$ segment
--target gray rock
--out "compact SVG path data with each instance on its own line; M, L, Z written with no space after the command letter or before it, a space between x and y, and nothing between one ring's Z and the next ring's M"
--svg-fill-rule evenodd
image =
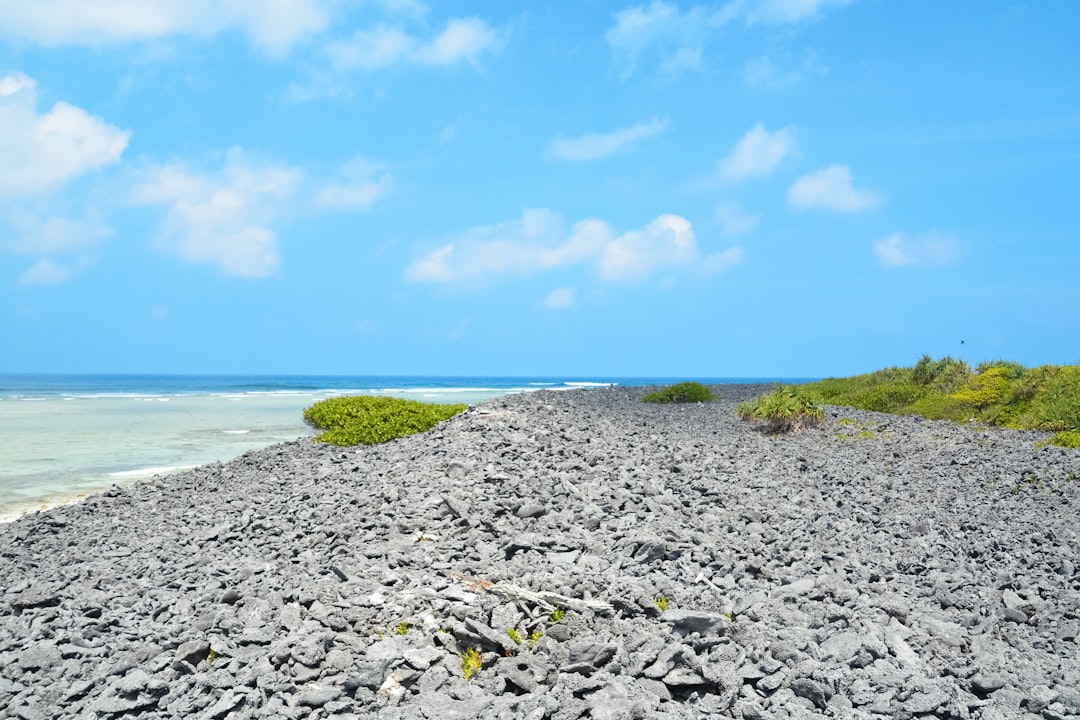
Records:
M704 635L716 634L722 636L732 621L722 614L684 609L672 609L663 612L660 619L664 622L671 624L677 632L684 634L697 633Z

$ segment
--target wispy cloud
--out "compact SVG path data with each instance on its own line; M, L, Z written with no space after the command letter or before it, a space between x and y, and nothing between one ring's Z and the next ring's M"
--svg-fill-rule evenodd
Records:
M99 47L107 45L149 41L179 35L210 37L229 30L238 30L249 37L253 45L271 54L280 55L305 38L323 30L329 22L331 0L277 0L267 3L242 0L58 0L35 0L31 2L0 2L0 34L24 38L45 46L72 45Z
M277 237L272 223L284 210L283 204L294 197L302 181L302 171L289 167L279 167L254 161L237 147L228 152L223 169L216 172L197 172L180 165L167 165L151 168L135 189L133 201L138 204L168 206L161 237L164 246L188 262L213 264L226 274L245 277L265 277L276 272L280 264Z
M621 77L625 79L632 75L643 57L656 58L658 64L673 72L701 67L702 48L707 38L708 11L698 6L684 13L676 4L656 1L646 5L639 5L626 8L613 15L614 25L604 34Z
M852 4L856 0L731 0L718 14L718 18L734 20L739 19L748 24L787 25L802 23L818 19L828 8L839 8Z
M777 88L796 84L811 76L819 76L827 74L828 70L821 60L818 53L813 50L804 50L798 58L788 51L783 49L775 49L745 63L742 74L743 81L748 85L753 86Z
M722 4L701 4L683 10L675 3L656 0L650 3L629 6L613 14L613 23L605 35L614 63L623 79L629 78L646 59L668 74L704 69L706 51L719 31L732 24L741 23L745 26L791 26L819 19L827 9L847 6L856 0L735 0Z
M788 201L794 207L800 209L818 208L843 212L852 212L876 208L884 204L884 196L876 190L860 189L854 187L850 168L843 165L832 165L800 178L789 188Z
M555 290L546 296L542 302L543 306L549 309L559 310L572 308L576 302L576 288L570 287L563 287Z
M669 124L669 120L653 118L652 121L639 123L607 133L588 134L573 138L557 137L548 144L547 153L555 158L576 161L597 159L629 150L650 138L657 137L665 132Z
M26 75L16 73L0 77L0 197L26 196L50 190L84 174L118 162L127 145L131 133L88 114L85 110L64 102L57 102L48 112L38 113L35 81Z
M476 63L482 55L499 45L499 33L478 17L450 19L441 33L425 39L396 26L383 25L354 33L350 38L329 43L325 51L337 71L374 71L405 64L432 65L448 65L463 62Z
M323 182L315 197L315 205L321 208L346 210L351 209L366 210L393 190L392 178L381 165L362 156L357 156L344 165L336 178Z
M722 179L729 182L738 182L749 179L765 177L772 173L785 158L797 152L798 146L794 130L787 128L771 132L766 129L762 123L758 123L739 140L729 154L719 164L719 172Z
M873 251L883 265L887 267L899 267L948 264L956 260L960 253L960 246L954 236L931 232L910 238L902 233L896 233L873 244Z
M407 267L405 277L412 282L438 282L445 283L494 277L525 276L570 266L590 266L603 280L628 282L645 280L660 270L691 266L699 260L708 264L713 256L702 258L691 223L680 216L668 214L659 216L642 229L618 234L606 223L597 219L582 220L567 230L558 214L545 209L525 211L521 219L468 231L437 248ZM718 260L711 263L715 268L724 263Z
M72 264L59 262L48 258L43 258L35 263L20 275L17 284L22 286L41 285L58 285L69 281L79 271L81 263Z
M717 209L717 217L721 224L722 229L725 235L732 236L744 235L756 229L761 219L760 215L746 214L737 203L731 202L720 203Z

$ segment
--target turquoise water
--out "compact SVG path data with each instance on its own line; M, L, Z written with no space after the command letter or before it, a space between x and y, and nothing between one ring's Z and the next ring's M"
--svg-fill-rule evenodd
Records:
M250 450L312 434L301 418L304 409L318 400L337 395L363 393L437 402L473 404L510 393L610 385L647 385L677 382L678 378L487 378L174 376L0 375L0 522L24 512L74 500L111 486L214 461L228 460ZM701 379L712 384L736 380ZM736 382L757 382L770 379L740 379Z

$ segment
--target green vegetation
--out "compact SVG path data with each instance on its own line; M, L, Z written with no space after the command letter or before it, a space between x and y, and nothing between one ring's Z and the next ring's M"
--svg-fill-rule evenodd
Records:
M403 621L395 626L395 630L396 634L403 636L407 634L410 628L410 623L407 621Z
M530 648L535 648L536 644L539 642L543 635L543 634L539 629L535 629L528 637L529 645Z
M520 645L522 640L520 633L516 628L509 628L507 631L508 638L516 644Z
M423 432L466 409L468 405L450 405L425 403L388 397L348 396L327 399L316 403L304 411L304 422L321 431L315 441L347 446L362 444L376 444L407 435Z
M715 396L706 386L696 382L685 382L666 387L645 396L642 400L647 403L685 403L708 402L714 400Z
M563 619L565 615L565 610L560 607L556 607L549 617L549 623L556 623Z
M737 411L741 419L763 421L768 431L775 433L783 433L795 431L820 424L824 417L824 410L815 400L801 389L793 386L778 385L772 392L749 401L741 403L737 406Z
M462 661L461 665L464 678L469 682L482 668L482 658L480 650L476 648L466 648L462 655Z
M883 412L920 415L928 418L965 422L974 421L1002 427L1053 431L1057 433L1048 442L1064 447L1080 447L1080 365L1027 368L1016 362L997 360L981 363L973 370L966 362L947 356L936 361L926 354L911 368L892 367L849 378L832 378L800 386L801 391L817 402Z
M668 610L669 606L669 599L665 596L660 596L654 600L656 606L662 611Z

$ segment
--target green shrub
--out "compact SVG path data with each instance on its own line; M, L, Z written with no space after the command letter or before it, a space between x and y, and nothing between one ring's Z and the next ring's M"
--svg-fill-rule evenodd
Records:
M785 433L819 425L824 420L824 410L814 399L792 386L779 385L774 391L738 405L737 412L743 420L765 421L768 432Z
M1044 379L1032 398L1029 413L1031 421L1037 428L1056 431L1073 430L1080 430L1080 365L1055 367L1043 371Z
M347 446L362 444L376 444L407 435L423 432L466 409L468 405L451 405L424 403L396 398L365 396L349 396L332 398L318 402L304 411L304 422L321 431L315 441Z
M867 388L855 394L844 404L860 409L879 412L894 413L905 409L926 395L926 389L920 386L893 384L883 384Z
M1002 368L1006 371L1002 374L1009 380L1016 380L1021 378L1029 371L1022 364L1012 361L999 359L997 360L985 361L978 364L975 372L981 374L992 369Z
M709 389L700 383L694 382L685 382L670 386L644 396L643 401L647 403L687 403L712 401L716 398Z
M1057 433L1048 440L1050 444L1062 447L1075 449L1080 448L1080 430L1062 431Z
M971 375L971 368L966 362L947 356L935 361L931 359L929 355L924 354L912 369L912 376L915 383L931 387L940 392L950 392L960 387Z
M1000 401L1010 393L1011 387L1009 381L1010 369L1001 366L988 369L971 377L963 387L952 393L948 397L959 402L978 408L985 408Z

